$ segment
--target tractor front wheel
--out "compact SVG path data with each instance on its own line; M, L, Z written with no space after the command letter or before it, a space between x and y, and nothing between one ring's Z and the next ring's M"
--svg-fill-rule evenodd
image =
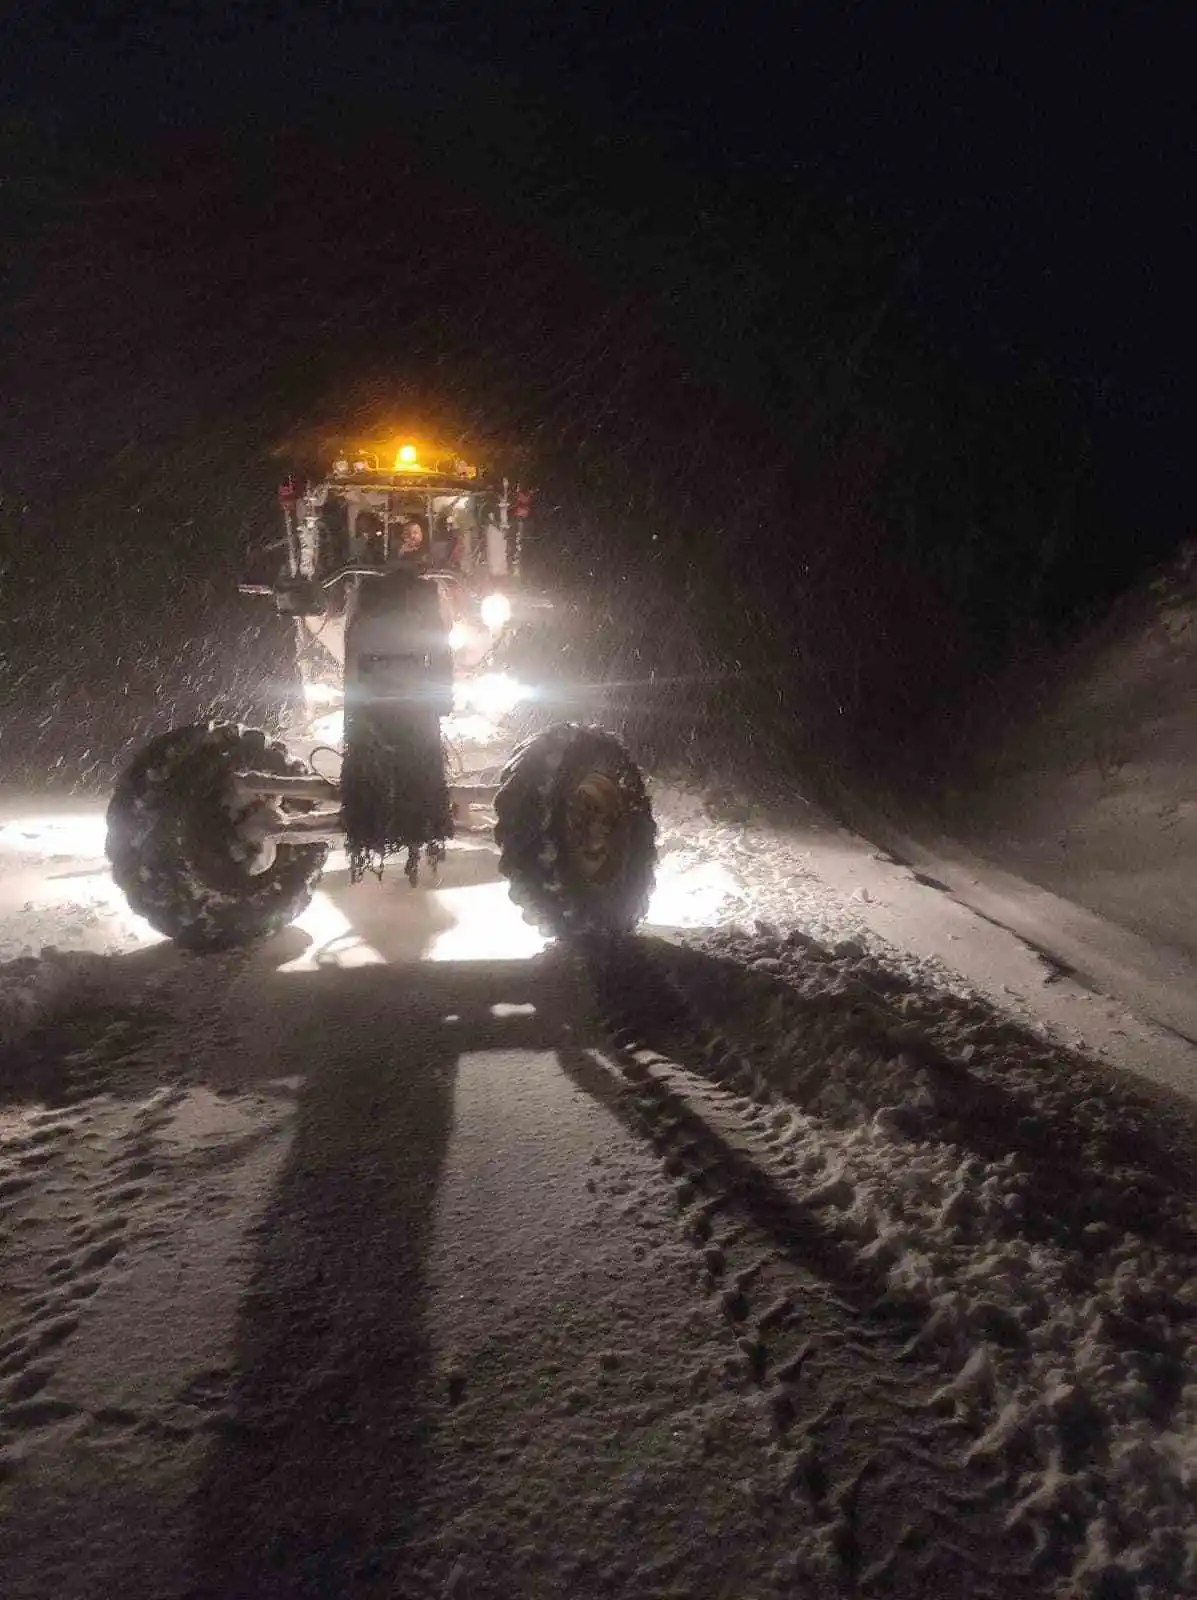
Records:
M503 772L495 802L501 874L508 880L510 895L528 920L547 934L563 937L630 932L645 916L653 887L656 857L656 827L643 775L621 742L603 729L565 722L534 736L517 749Z
M235 725L212 723L181 728L154 738L141 749L119 779L107 812L107 852L115 879L132 908L160 932L194 950L228 947L270 936L291 923L305 909L323 868L327 850L324 844L257 846L243 825L250 808L233 796L231 778L243 769L294 777L307 769L262 732Z

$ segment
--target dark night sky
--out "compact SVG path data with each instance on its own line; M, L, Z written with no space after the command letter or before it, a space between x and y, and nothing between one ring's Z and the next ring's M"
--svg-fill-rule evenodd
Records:
M586 595L592 673L641 672L657 618L628 629L619 587L680 600L671 637L653 640L660 675L727 667L745 686L736 718L755 725L764 700L821 751L853 720L898 737L1042 630L1071 624L1194 531L1191 291L1197 275L1192 7L750 4L718 10L652 0L621 6L281 3L29 3L6 8L0 93L26 115L17 181L0 190L17 290L2 333L18 353L0 420L0 512L23 498L6 582L71 598L107 583L108 655L139 650L146 682L170 679L178 644L163 630L173 602L207 609L196 649L214 664L147 702L136 728L198 708L222 669L244 657L219 609L232 580L215 569L271 503L269 445L363 381L419 385L544 448L536 470L571 507L553 536L578 581L613 584L606 635L596 589ZM6 696L13 715L77 692L93 762L112 754L78 663L97 650L83 621L59 660L24 662L20 616L40 629L37 603L20 599ZM59 723L40 712L30 771L43 762Z
M352 102L404 120L425 115L421 86L472 69L512 103L570 105L608 136L634 129L706 177L774 186L778 212L813 187L856 203L921 245L917 299L947 339L983 360L1037 356L1077 387L1129 513L1164 540L1193 525L1193 491L1185 468L1196 411L1192 401L1190 307L1197 194L1191 66L1197 30L1189 7L826 4L750 5L718 10L686 5L560 6L544 0L514 6L167 3L142 6L18 5L7 60L17 95L51 107L71 125L130 132L148 144L174 124L248 120L261 127L311 115L319 103L334 123Z

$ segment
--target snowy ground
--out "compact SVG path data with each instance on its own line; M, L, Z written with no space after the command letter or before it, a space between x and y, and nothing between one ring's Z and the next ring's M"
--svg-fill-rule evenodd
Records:
M336 860L302 924L260 950L212 958L183 957L125 911L103 872L100 811L12 801L0 814L0 1250L0 1562L6 1597L305 1595L637 1596L809 1594L1182 1596L1197 1588L1197 1195L1190 1116L1197 1050L1158 1014L1191 999L1140 949L1102 944L1111 934L957 861L908 868L812 813L778 825L670 791L658 796L664 856L650 930L607 969L586 969L543 945L510 910L486 848L454 848L440 890L349 884Z

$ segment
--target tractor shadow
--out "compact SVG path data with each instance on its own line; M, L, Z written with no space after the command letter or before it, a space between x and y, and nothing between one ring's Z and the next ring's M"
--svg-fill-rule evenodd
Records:
M556 1051L564 1040L590 1040L588 986L578 966L555 955L527 960L382 965L271 974L245 1003L242 1039L216 1074L224 1085L260 1083L268 1073L297 1085L289 1151L255 1235L258 1250L235 1330L231 1392L194 1504L194 1599L411 1593L407 1547L431 1473L436 1433L454 1397L432 1354L430 1269L438 1202L454 1120L458 1065L465 1052Z
M452 851L438 889L409 887L400 871L352 887L344 870L326 875L303 925L251 949L199 957L162 942L129 955L88 959L77 990L5 1060L0 1100L67 1107L100 1094L134 1102L165 1087L286 1106L269 1117L265 1135L287 1141L270 1192L247 1227L242 1248L252 1255L229 1346L199 1425L209 1440L192 1504L192 1596L316 1596L409 1592L406 1546L420 1506L439 1419L452 1402L431 1355L429 1265L462 1055L557 1051L563 1042L597 1042L585 972L558 952L543 954L499 884L494 850L468 846ZM482 959L454 959L447 939L500 953ZM245 1152L234 1139L203 1159L235 1163Z
M214 1055L205 1043L228 1033L238 1014L240 996L253 992L281 969L346 968L363 959L400 969L422 961L444 940L447 956L531 956L544 948L509 903L493 847L468 838L453 845L435 883L427 871L414 889L394 865L382 877L353 885L342 857L324 876L308 910L296 925L260 945L225 952L191 953L163 940L123 955L74 954L10 963L6 976L28 987L30 1022L15 1039L0 1044L0 1105L32 1103L59 1108L101 1092L129 1099L166 1084L188 1085L210 1069ZM260 1053L250 1051L246 1060L261 1060Z

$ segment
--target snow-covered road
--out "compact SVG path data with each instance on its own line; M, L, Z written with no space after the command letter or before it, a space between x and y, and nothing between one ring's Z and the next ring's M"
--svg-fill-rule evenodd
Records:
M335 864L302 924L260 950L204 959L182 956L122 910L101 869L97 812L74 806L53 821L25 804L0 817L0 970L8 1044L0 1077L0 1561L6 1597L408 1594L412 1596L895 1594L1182 1596L1197 1584L1197 1193L1187 1112L1110 1070L1136 1057L1150 1080L1184 1083L1194 1064L1184 1039L1055 972L1022 941L819 819L787 832L717 817L676 793L662 797L664 863L649 932L600 969L546 949L509 908L488 850L454 849L440 891L412 893L400 882L350 888Z

